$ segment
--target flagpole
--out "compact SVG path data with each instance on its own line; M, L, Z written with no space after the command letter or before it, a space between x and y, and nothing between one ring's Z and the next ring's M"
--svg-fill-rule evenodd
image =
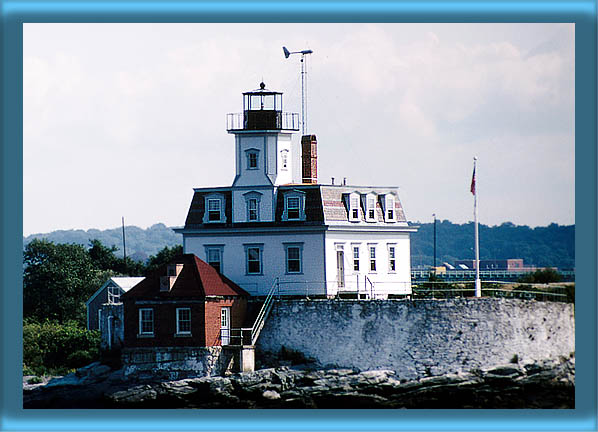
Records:
M474 167L472 183L472 191L474 195L474 214L475 236L475 269L476 273L475 280L475 297L481 297L481 283L479 273L479 245L478 222L477 197L477 188L476 173L477 157L474 157Z

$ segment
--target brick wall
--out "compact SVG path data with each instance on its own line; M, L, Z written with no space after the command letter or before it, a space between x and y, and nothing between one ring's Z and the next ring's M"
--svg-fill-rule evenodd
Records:
M193 302L181 300L174 303L165 303L139 304L132 300L125 301L124 324L124 338L126 347L177 347L220 346L220 315L222 307L231 307L231 328L240 328L244 321L247 302L243 299L231 297L229 298L208 299L204 302L197 300ZM154 312L154 337L139 336L139 312L140 308L152 308ZM191 308L191 336L176 335L176 308Z

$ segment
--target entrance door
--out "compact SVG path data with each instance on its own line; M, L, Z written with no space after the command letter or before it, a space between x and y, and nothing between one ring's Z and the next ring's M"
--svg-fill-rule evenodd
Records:
M230 307L222 307L221 310L221 331L220 329L221 337L221 345L230 345Z
M345 284L344 262L344 252L342 251L337 251L337 273L338 287L340 288L344 288Z

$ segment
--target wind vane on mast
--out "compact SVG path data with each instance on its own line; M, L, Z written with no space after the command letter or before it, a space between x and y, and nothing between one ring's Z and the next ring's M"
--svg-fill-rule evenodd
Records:
M301 102L302 110L302 135L305 135L307 122L306 118L307 106L306 96L307 90L307 73L305 65L305 55L314 53L309 49L305 50L290 52L287 48L283 46L283 52L286 58L293 54L301 54L301 76L302 98Z

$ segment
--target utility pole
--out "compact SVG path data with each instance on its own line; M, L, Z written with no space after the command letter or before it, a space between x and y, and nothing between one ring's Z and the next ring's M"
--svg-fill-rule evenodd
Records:
M122 218L122 223L123 241L123 247L124 263L125 271L126 273L127 266L126 247L125 227L124 220L124 215Z
M436 216L437 215L433 214L434 220L433 234L434 250L434 260L433 262L434 270L436 270L437 263L437 259L436 250L437 252L436 245L436 235L437 221Z

